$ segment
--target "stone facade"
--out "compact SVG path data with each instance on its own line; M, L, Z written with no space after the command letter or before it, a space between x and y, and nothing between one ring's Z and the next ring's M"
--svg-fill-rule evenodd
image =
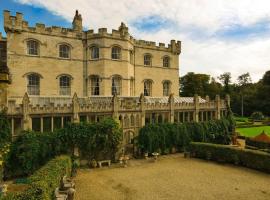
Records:
M81 16L77 10L71 28L54 27L47 27L43 24L38 24L34 27L29 27L28 22L24 21L22 13L16 13L16 16L11 16L9 11L4 11L4 26L7 38L0 37L0 109L6 108L12 124L12 133L15 137L21 130L51 131L65 126L67 122L98 121L107 116L118 119L123 129L123 140L125 144L131 143L132 139L138 132L139 128L149 123L196 121L202 121L212 119L218 119L226 113L229 97L225 100L221 100L218 95L212 102L207 96L204 100L199 96L190 97L179 97L179 55L181 51L181 42L172 40L168 46L160 42L158 46L153 42L134 39L129 33L126 26L123 22L118 29L108 33L106 28L100 28L96 34L93 30L83 31Z

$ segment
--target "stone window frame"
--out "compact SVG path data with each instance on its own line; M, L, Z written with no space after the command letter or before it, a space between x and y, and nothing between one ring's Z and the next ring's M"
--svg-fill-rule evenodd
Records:
M100 58L100 47L98 45L94 44L89 47L90 53L90 60L99 60ZM94 52L94 49L98 51Z
M145 79L143 82L144 86L143 92L144 90L143 94L144 92L144 96L152 96L153 81L154 80L149 79Z
M145 53L147 54L144 54L143 59L144 57L144 66L146 66L151 67L152 65L153 56L149 53Z
M60 96L71 96L72 85L73 77L71 75L67 74L60 74L55 78L58 79L58 92ZM63 80L60 80L64 77L70 78L69 79L69 86L61 86L61 81Z
M121 60L122 56L122 47L118 45L113 45L111 48L111 59L114 60ZM117 50L115 53L114 50Z
M90 95L93 96L99 96L100 94L100 85L101 79L99 75L90 75L89 77L90 91ZM93 80L96 79L95 81L97 82L94 82L99 84L97 85L93 86Z
M166 55L165 56L164 55L162 59L163 61L163 67L166 68L170 68L170 59L171 61L170 56Z
M40 56L40 50L41 42L39 40L32 38L28 38L26 41L26 51L27 55L32 56ZM35 48L36 48L35 50L33 46L32 46L30 51L30 44L33 44L31 45L35 44ZM31 52L32 51L34 52Z
M40 89L41 81L40 81L43 77L38 73L34 72L30 72L23 75L23 77L27 77L27 91L28 95L35 96L39 96L40 94Z
M71 49L70 45L69 45L62 43L63 44L59 44L59 58L64 59L70 59L71 57ZM68 52L65 52L66 51Z
M112 82L111 87L111 94L114 95L120 96L122 93L122 80L123 80L122 76L115 74L117 75L113 75L111 78L112 81L111 84ZM118 83L116 82L117 80L118 82Z
M171 88L172 82L169 80L164 80L162 83L163 92L163 96L169 96L171 92ZM167 88L165 88L166 85Z

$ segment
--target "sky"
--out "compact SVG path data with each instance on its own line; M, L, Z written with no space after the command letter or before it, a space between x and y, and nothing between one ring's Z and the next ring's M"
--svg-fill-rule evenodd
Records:
M26 21L33 26L39 22L43 23L47 26L58 25L56 26L70 27L76 8L82 14L84 30L93 29L96 31L100 28L105 27L109 30L118 28L122 21L128 25L130 34L137 39L149 40L156 42L170 43L170 39L182 40L182 52L180 56L180 77L189 72L210 74L214 78L225 72L231 72L234 81L243 73L249 72L254 82L258 81L268 69L270 71L270 0L264 0L159 0L47 0L0 0L0 10L10 10L13 16L17 12L22 12ZM0 19L0 32L4 33L3 26L3 15Z

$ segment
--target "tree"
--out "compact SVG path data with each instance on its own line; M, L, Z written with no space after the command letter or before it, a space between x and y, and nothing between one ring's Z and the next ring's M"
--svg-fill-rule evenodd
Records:
M270 71L266 71L268 72L265 72L264 77L263 75L262 83L265 85L269 85L270 87Z
M230 88L231 78L231 74L230 72L226 72L222 74L217 78L220 80L224 87L224 93L226 94L230 94Z
M241 115L243 118L244 114L244 98L247 86L252 82L251 79L250 75L247 71L247 73L245 73L239 76L237 80L238 80L238 84L240 88L241 102Z

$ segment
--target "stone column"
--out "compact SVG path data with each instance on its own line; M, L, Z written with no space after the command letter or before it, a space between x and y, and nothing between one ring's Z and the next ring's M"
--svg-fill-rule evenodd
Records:
M32 127L30 123L32 121L28 118L30 118L29 113L29 107L30 101L29 97L27 93L25 93L25 94L22 101L22 105L23 119L23 130L31 130Z
M119 120L119 113L118 115L119 107L119 99L115 93L112 100L113 106L113 118L117 120Z
M78 115L79 111L79 103L78 98L76 93L75 92L72 100L73 116L73 122L75 123L79 123L79 113Z
M216 108L215 117L216 119L220 119L220 105L221 107L220 102L220 96L218 95L217 94L215 100Z
M43 131L43 127L44 129L43 124L43 116L41 116L40 119L40 131L42 134Z
M174 123L174 94L170 94L169 99L169 103L168 101L170 108L170 116L169 121L170 123Z
M195 122L199 122L199 97L196 93L194 96L194 101L193 99L194 105L194 120Z
M54 118L55 117L51 116L51 132L55 131L54 130Z
M141 120L140 127L146 126L145 125L145 98L143 93L141 93L139 101L140 103L140 105L141 109L140 107L141 113Z

